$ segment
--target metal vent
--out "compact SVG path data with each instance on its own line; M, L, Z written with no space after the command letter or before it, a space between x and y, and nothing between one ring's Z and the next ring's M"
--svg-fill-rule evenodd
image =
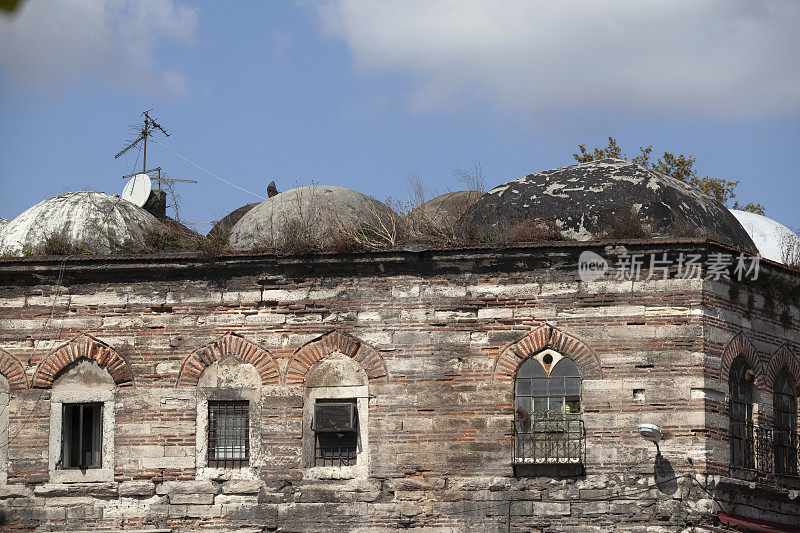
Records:
M315 408L313 427L314 431L325 431L334 432L353 431L355 428L355 405L352 403L316 403Z

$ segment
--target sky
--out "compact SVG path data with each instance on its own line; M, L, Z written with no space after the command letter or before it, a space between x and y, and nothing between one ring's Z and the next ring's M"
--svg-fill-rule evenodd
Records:
M136 148L116 161L113 156L132 139L131 128L148 108L169 133L148 144L147 167L162 166L171 177L198 180L198 184L179 184L181 218L203 233L227 213L258 198L213 177L188 161L246 190L264 196L267 183L274 179L280 190L313 183L351 188L382 200L407 198L410 176L417 176L430 196L464 188L453 170L482 166L489 188L534 172L572 164L577 145L604 146L612 135L632 158L641 146L653 145L653 151L694 154L701 175L740 180L736 199L764 204L767 215L793 228L800 226L800 171L800 31L800 0L550 0L412 0L393 2L372 0L196 2L172 0L25 0L15 14L0 14L0 215L8 220L47 197L78 189L121 193L125 176L143 163Z

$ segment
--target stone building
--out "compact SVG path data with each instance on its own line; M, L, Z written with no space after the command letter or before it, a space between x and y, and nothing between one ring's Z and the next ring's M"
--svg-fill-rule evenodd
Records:
M500 227L527 202L531 211L558 214L550 201L586 184L581 194L613 193L616 183L645 186L625 193L658 237L635 240L604 238L597 228L603 202L586 201L585 217L561 216L558 227L586 240L292 255L242 251L208 259L192 254L0 259L0 502L7 531L143 530L334 531L725 531L732 527L800 528L800 479L798 475L797 394L800 381L800 294L798 272L777 262L753 260L753 243L736 219L713 207L686 217L713 217L714 235L677 236L671 206L711 201L685 194L666 177L611 161L548 172L571 186L554 186L531 176L490 192L464 213ZM637 431L640 424L657 424L663 437L657 448ZM587 278L579 267L589 257L605 261L608 268ZM252 208L237 224L277 209ZM591 174L604 184L590 185Z

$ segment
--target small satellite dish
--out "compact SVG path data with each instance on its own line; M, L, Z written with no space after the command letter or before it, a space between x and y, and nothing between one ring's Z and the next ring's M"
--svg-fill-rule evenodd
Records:
M139 173L132 177L125 186L121 196L121 198L130 202L140 207L143 207L149 197L151 190L151 181L148 175L143 173Z

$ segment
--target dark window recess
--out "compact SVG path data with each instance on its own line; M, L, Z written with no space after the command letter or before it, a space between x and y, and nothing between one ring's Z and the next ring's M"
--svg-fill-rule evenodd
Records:
M249 401L208 401L208 466L224 468L240 468L249 464Z
M62 433L61 468L78 468L82 469L93 468L100 468L102 464L101 456L102 442L102 403L79 403L77 404L63 404L62 413Z
M315 437L314 466L351 466L356 464L358 435L357 430L357 414L355 402L323 402L319 401L315 405L312 427Z
M755 465L753 409L753 374L742 357L737 357L731 366L729 377L729 392L730 400L729 407L730 447L730 465L736 468L753 469Z
M796 424L797 418L797 401L794 392L794 385L785 371L781 371L775 381L773 396L774 422L773 435L775 462L775 470L776 474L798 476L798 437Z

